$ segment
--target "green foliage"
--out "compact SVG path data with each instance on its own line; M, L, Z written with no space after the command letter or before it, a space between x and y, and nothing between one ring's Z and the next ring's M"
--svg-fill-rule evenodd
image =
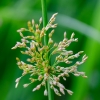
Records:
M55 31L57 35L52 36L57 42L63 39L61 32L62 34L66 29L68 37L69 37L73 31L76 33L76 37L80 38L79 39L79 43L76 45L72 44L72 47L68 48L70 49L74 49L75 53L80 50L84 50L86 54L87 54L89 58L87 61L87 63L82 66L81 66L79 70L85 71L87 76L88 76L88 79L78 78L76 78L72 76L71 79L67 78L67 82L63 82L63 80L61 80L66 86L66 88L70 89L74 92L73 96L70 96L66 95L60 98L59 99L56 95L54 100L92 100L99 100L100 80L100 31L100 24L100 12L100 0L91 0L93 1L87 0L47 0L48 4L47 2L48 13L50 17L52 13L56 12L60 13L59 14L57 18L58 27ZM1 0L0 3L0 46L1 44L0 51L0 100L47 100L47 98L42 95L43 91L43 88L41 88L41 91L38 91L34 93L30 92L32 88L36 86L36 84L30 86L24 90L22 87L23 83L27 82L27 75L23 80L22 78L21 83L17 89L15 89L15 79L21 75L21 71L17 68L15 59L16 55L22 59L23 60L27 59L19 54L19 50L12 51L11 48L16 42L16 41L20 40L19 34L17 34L16 30L23 26L24 27L26 27L26 22L34 18L37 22L41 14L41 4L40 0Z

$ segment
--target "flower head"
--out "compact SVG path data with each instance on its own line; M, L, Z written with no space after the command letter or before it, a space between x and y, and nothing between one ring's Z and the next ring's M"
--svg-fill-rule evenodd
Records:
M73 64L73 59L77 58L84 52L82 51L77 52L79 53L74 54L72 50L67 50L68 46L73 42L77 42L78 40L79 39L75 38L74 37L75 34L73 32L70 38L71 39L67 39L66 34L66 32L64 32L64 39L58 43L55 43L53 39L52 41L52 36L54 32L54 29L49 33L48 38L48 44L46 45L44 45L42 41L45 35L48 35L44 33L50 29L50 28L54 28L58 25L56 24L54 24L56 13L50 19L47 25L41 29L40 30L40 26L42 22L42 18L40 18L39 23L40 24L35 24L35 21L33 20L28 22L28 29L24 28L19 29L18 31L22 39L21 38L21 42L17 42L15 46L11 49L22 48L26 49L23 51L21 51L21 53L29 56L30 57L26 59L28 63L22 61L18 58L16 58L18 67L22 70L23 70L22 76L16 79L16 87L17 87L21 78L27 74L30 74L29 81L30 79L30 83L25 84L22 86L26 87L35 82L36 81L40 81L41 83L36 86L32 91L34 91L38 90L43 86L45 87L44 94L46 96L48 95L48 91L46 87L47 81L50 80L49 82L51 89L53 89L56 95L61 96L61 94L65 94L65 91L67 91L71 96L73 92L67 89L66 89L64 85L60 83L60 78L62 78L65 80L71 74L73 74L75 76L79 76L86 77L84 72L80 72L77 70L78 66L82 64L86 61L87 57L86 55L83 56L81 61L75 61L77 62ZM57 55L55 59L53 64L50 64L50 60L55 53ZM26 31L31 32L32 35L30 36L24 36L23 32ZM62 62L66 63L66 67L60 66L59 63L60 63ZM72 63L72 65L68 67L67 65ZM32 78L35 76L37 76L37 78ZM59 88L56 88L57 87Z

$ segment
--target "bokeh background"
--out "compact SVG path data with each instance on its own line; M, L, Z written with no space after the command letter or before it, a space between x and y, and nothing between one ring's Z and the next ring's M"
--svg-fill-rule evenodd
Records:
M88 77L89 78L85 79L81 77L74 77L73 75L64 82L62 81L66 88L71 89L75 93L71 96L69 96L66 92L66 95L59 97L55 96L55 100L100 100L100 0L47 0L48 19L54 13L58 12L59 13L57 16L56 22L58 23L58 27L56 28L55 33L53 37L55 40L57 42L63 39L63 34L65 30L67 32L67 36L70 37L71 33L75 31L75 37L79 37L79 42L77 43L73 43L70 47L70 49L73 49L75 53L79 51L80 50L84 50L85 52L88 56L88 60L81 66L79 68L80 71L85 71ZM11 48L15 45L16 41L20 41L20 37L16 30L22 27L27 27L27 21L32 19L34 18L38 23L38 19L42 16L41 9L41 0L0 0L0 100L48 100L46 99L48 98L43 96L43 88L40 90L33 93L32 90L36 85L36 83L24 89L22 85L24 84L22 83L27 83L27 76L22 79L17 89L15 89L15 80L16 78L21 76L22 71L17 67L15 57L16 59L16 56L20 57L21 59L25 59L24 55L20 55L19 49L17 50L11 50Z

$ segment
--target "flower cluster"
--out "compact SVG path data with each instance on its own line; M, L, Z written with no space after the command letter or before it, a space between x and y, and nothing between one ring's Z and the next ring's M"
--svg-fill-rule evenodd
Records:
M42 22L42 18L40 18L39 23L40 24L36 24L34 20L28 22L28 29L24 28L19 29L18 31L22 39L21 38L21 42L17 42L15 46L11 49L22 48L24 48L24 51L21 51L21 53L29 56L28 60L27 58L27 63L26 63L22 61L18 58L16 58L18 67L22 70L23 70L22 76L16 79L16 87L15 85L16 89L18 85L21 78L27 74L30 74L29 81L30 79L30 83L27 83L22 86L26 87L33 83L37 81L40 81L40 85L39 83L32 91L34 91L38 90L43 86L45 87L44 94L46 96L48 95L47 82L49 79L50 88L54 90L55 94L56 94L59 96L61 96L61 94L65 94L65 90L66 91L71 95L74 93L70 90L66 89L64 85L60 83L60 78L63 78L65 81L68 76L69 78L70 73L76 76L81 76L85 78L87 77L84 72L80 72L77 70L78 66L82 64L86 61L87 57L86 55L83 56L81 61L77 61L73 65L72 60L79 57L83 52L84 51L81 51L75 54L73 54L73 51L69 50L67 50L67 47L73 42L77 42L78 40L79 39L75 38L74 37L75 34L73 32L69 40L66 37L66 32L64 32L64 38L61 42L57 43L54 43L53 39L52 41L52 36L54 32L54 28L58 25L56 24L54 24L55 18L55 17L57 14L56 12L50 19L46 27L44 27L40 29L40 26ZM44 45L43 40L46 34L47 36L48 35L48 44L46 45ZM55 53L57 55L53 64L50 64L50 60ZM68 67L64 67L59 65L60 62L66 63L66 66L70 64L70 66ZM24 36L23 31L29 32L32 34L29 36ZM53 28L53 30L48 34L47 34L45 33L51 28ZM35 79L34 77L35 75Z

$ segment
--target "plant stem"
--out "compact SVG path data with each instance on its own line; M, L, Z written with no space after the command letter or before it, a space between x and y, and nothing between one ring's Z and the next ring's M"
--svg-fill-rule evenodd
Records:
M47 13L46 0L41 0L42 10L43 23L43 27L45 27L46 26L48 21L47 20ZM47 45L48 43L48 34L46 32L46 35L44 37L44 44Z
M46 0L41 0L42 9L42 13L43 23L43 27L45 27L46 26L48 21L47 20L47 13ZM52 92L50 88L50 80L49 78L47 82L48 92L48 100L54 100L53 97ZM44 45L48 45L48 35L49 34L45 33L46 35L44 37ZM48 60L50 59L48 58L47 58Z
M49 78L47 82L48 88L48 100L54 100L53 97L53 96L50 86L50 80Z

